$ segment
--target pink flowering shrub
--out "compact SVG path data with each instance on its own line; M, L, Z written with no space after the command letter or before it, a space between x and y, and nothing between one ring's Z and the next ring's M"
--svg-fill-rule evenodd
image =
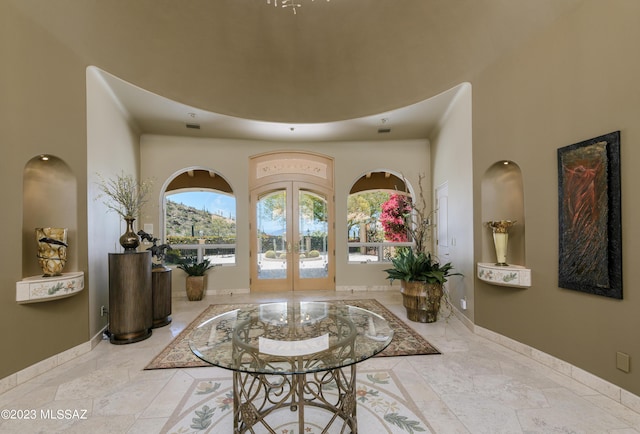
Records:
M382 225L384 232L385 240L395 242L408 242L407 230L405 222L412 209L410 200L407 196L399 194L392 194L387 201L382 204L382 211L379 219Z

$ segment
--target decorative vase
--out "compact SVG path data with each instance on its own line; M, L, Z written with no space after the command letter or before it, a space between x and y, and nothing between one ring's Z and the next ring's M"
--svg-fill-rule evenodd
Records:
M442 284L436 283L429 283L421 281L401 281L401 293L403 297L403 304L406 310L408 320L416 322L429 323L436 322L443 294Z
M38 245L38 252L37 256L39 264L44 272L43 277L60 276L67 260L67 228L36 228L35 232Z
M205 291L206 281L206 276L187 276L186 281L186 289L187 297L189 301L197 301L202 300Z
M505 220L499 221L491 221L487 224L492 228L493 234L494 245L496 253L497 261L495 265L502 266L508 266L507 260L508 232L509 228L517 221Z
M139 238L133 228L133 224L136 218L130 217L123 217L127 224L126 232L120 236L119 240L120 244L124 248L125 252L132 252L136 250L140 243Z

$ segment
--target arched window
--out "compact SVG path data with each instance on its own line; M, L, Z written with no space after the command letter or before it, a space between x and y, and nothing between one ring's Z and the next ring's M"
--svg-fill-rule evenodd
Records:
M202 169L190 169L176 176L165 189L163 205L164 213L164 240L173 247L167 251L165 262L169 264L177 264L184 261L200 262L206 257L212 264L221 265L235 264L236 236L236 201L231 187L225 179L214 171Z
M388 172L378 171L365 174L354 183L348 196L347 213L349 263L360 263L389 262L398 247L413 245L402 223L402 214L411 213L410 196L407 186L401 178Z

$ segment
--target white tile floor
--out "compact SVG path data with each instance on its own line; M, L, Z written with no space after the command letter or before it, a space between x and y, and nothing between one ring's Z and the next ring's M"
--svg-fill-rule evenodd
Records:
M400 378L428 422L431 433L640 433L640 415L605 396L524 356L472 333L453 317L433 324L410 324L441 351L443 355L388 358L375 358L363 363L368 368L390 369ZM0 409L35 410L36 420L0 420L0 433L159 433L186 393L186 387L196 378L231 376L229 372L212 367L145 371L144 367L158 353L199 313L209 304L284 299L292 293L259 295L207 296L201 302L188 302L185 298L173 298L173 324L153 331L149 339L135 344L115 345L103 340L95 349L26 382L0 395ZM401 318L405 317L399 293L392 292L326 293L296 293L297 297L311 300L361 298L376 298ZM58 409L71 411L59 419L41 418L41 409L56 414Z

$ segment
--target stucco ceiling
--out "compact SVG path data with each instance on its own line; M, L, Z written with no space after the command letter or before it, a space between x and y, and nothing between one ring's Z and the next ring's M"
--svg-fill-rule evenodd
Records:
M166 133L169 123L184 126L186 108L204 123L214 118L227 128L218 133L229 135L238 128L260 129L260 121L274 124L270 127L289 128L292 123L301 136L305 125L315 124L307 131L321 132L329 124L339 129L341 123L350 120L376 125L382 117L401 118L406 106L423 111L413 117L423 123L434 122L442 115L441 107L426 110L423 101L441 104L443 99L434 97L464 82L469 82L486 67L525 43L582 0L333 0L329 2L304 0L297 14L267 5L265 0L186 0L182 1L118 0L91 2L84 0L6 0L35 26L85 62L150 92L177 102L176 107L154 99L151 106L143 107L141 94L134 88L116 92L143 128ZM254 120L252 124L236 124L238 119ZM413 127L429 130L432 124Z

